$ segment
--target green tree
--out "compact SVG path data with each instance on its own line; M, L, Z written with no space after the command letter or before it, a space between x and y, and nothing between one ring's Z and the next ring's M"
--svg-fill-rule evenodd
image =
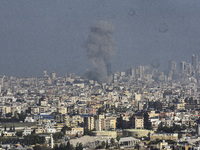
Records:
M53 150L49 147L37 145L32 148L35 150Z
M67 149L70 149L71 146L69 140L67 143Z
M106 112L105 111L104 108L105 110L104 105L102 108L101 106L98 110L98 114L102 114Z
M82 143L77 143L75 149L76 150L83 150L83 146Z
M59 150L59 148L57 144L54 146L54 150Z
M10 130L8 131L12 132L13 130L12 131L12 126L10 126Z
M24 144L30 145L41 144L43 144L45 142L45 138L37 135L35 134L33 135L29 135L24 137L24 142L23 140Z
M174 125L172 127L168 127L166 126L162 127L158 127L157 131L161 132L170 133L176 133L182 131L180 130L185 130L186 128L186 126L182 125L184 126Z
M70 144L70 146L69 150L74 150L74 148L72 144Z
M114 146L115 142L115 140L116 139L112 138L110 140L111 145Z
M109 147L108 140L106 143L106 149L110 148Z
M175 144L176 142L177 141L169 140L164 140L169 144Z
M6 117L12 117L12 113L8 113L7 112Z
M66 132L66 131L71 130L71 128L67 126L64 126L61 130L61 131L64 135Z
M84 135L88 135L92 136L92 131L88 130L89 129L84 129Z
M117 144L117 148L120 149L120 143L119 145L120 137L121 136L117 136L116 139L118 143Z
M62 132L58 132L54 134L53 133L53 137L56 142L57 140L63 138L64 134Z
M101 141L103 142L101 144L102 148L104 148L106 144L105 141Z
M20 121L24 121L25 117L26 119L27 114L22 111L21 110L21 114L18 113L18 117Z
M4 135L3 130L1 133L1 137L5 136ZM1 141L1 140L0 139L0 141Z
M79 137L77 132L75 136L75 137Z
M65 149L65 145L62 144L62 142L59 146L59 149L57 150L64 150Z
M135 146L136 149L139 150L140 150L140 145L137 143Z
M68 145L61 144L58 146L57 144L55 145L53 150L74 150L74 148L72 144L71 145L69 141L67 144Z
M22 131L17 131L16 134L18 137L22 137Z
M31 131L31 134L35 134L35 130L37 129L33 129L33 131Z
M120 140L120 136L117 136L116 139L118 142L118 144Z

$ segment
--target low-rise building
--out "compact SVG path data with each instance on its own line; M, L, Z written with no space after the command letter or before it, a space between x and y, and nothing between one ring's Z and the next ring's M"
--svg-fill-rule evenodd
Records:
M144 117L142 116L134 116L134 119L133 122L134 120L133 125L136 130L137 129L144 129Z
M124 130L123 131L123 136L127 137L131 136L136 138L145 137L149 137L150 133L151 134L155 132L151 130L139 129L126 129Z
M120 147L123 148L132 148L133 147L140 142L140 140L133 137L122 137L124 138L120 138L119 143Z
M16 132L3 131L5 132L3 132L5 138L6 137L11 137L16 136Z
M56 133L56 129L54 128L47 128L46 131L46 133Z
M66 133L68 135L81 135L81 137L84 133L84 128L82 127L78 127L76 128L72 128L71 130L67 130Z
M176 133L164 133L162 134L150 134L150 140L152 141L157 139L162 140L170 140L177 141L178 139L178 134Z
M23 136L26 136L31 134L31 128L26 127L26 129L25 127L22 133Z
M44 133L45 132L43 127L38 127L36 128L35 129L35 133L37 134Z
M94 135L97 136L105 136L113 138L116 138L117 136L117 135L116 131L93 131Z

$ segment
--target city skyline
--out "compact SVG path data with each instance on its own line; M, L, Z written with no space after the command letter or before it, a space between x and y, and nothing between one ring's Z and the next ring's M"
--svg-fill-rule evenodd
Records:
M127 67L122 70L120 70L112 71L111 65L110 63L109 70L107 70L108 75L108 79L113 76L114 77L116 73L119 74L123 74L126 76L130 76L134 71L134 74L138 74L135 72L139 71L137 72L139 73L141 69L143 70L142 73L145 69L148 73L149 71L151 72L155 70L159 72L160 73L164 73L164 75L175 74L181 77L180 75L185 75L183 74L187 72L189 73L188 76L193 76L191 75L199 76L200 70L200 65L199 56L197 55L192 54L191 56L191 60L190 62L186 62L185 60L178 61L180 62L174 61L169 61L167 66L165 70L163 71L158 69L160 64L159 65L159 60L154 60L151 64L145 65L139 65L135 67ZM102 82L98 78L92 78L87 75L87 71L86 74L82 74L71 72L67 72L63 75L58 75L57 72L53 71L47 71L46 69L42 71L39 76L13 76L6 75L4 74L0 75L0 77L9 77L26 78L30 78L34 77L39 78L41 77L55 79L58 77L64 77L77 76L77 75L83 78L96 81L100 83ZM107 83L109 80L103 82Z
M72 150L95 149L158 149L162 150L189 149L200 150L200 144L200 41L200 0L125 0L38 0L0 0L0 114L0 150L14 149L33 150L58 150L63 149Z

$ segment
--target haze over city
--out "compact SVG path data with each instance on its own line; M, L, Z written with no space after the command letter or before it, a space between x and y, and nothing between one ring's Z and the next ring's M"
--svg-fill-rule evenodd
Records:
M200 41L200 0L194 0L81 0L0 0L0 114L0 150L75 150L108 149L125 150L130 149L139 150L200 150Z
M85 46L86 41L91 33L90 28L94 22L101 20L109 23L115 28L112 35L115 40L116 45L114 49L114 56L111 61L112 71L124 70L130 67L136 67L139 65L149 65L155 60L159 62L159 69L163 70L168 69L168 62L173 60L191 62L191 54L198 55L200 44L199 40L200 36L200 20L199 16L200 12L200 1L196 0L191 1L187 0L175 0L162 1L150 0L129 0L125 1L115 0L85 0L84 2L79 0L58 1L50 0L37 1L7 0L9 1L2 0L0 3L0 47L1 54L0 59L0 75L16 76L20 77L33 76L42 76L45 69L48 72L56 72L58 76L63 76L67 73L74 73L83 74L88 70L92 70L93 66L87 55L87 49Z

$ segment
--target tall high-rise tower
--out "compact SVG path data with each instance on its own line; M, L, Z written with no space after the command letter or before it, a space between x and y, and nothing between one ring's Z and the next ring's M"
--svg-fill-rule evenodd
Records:
M192 65L195 70L199 69L198 68L198 63L199 65L198 60L198 56L193 54L192 57Z
M177 62L173 61L170 63L170 70L175 71L177 70Z
M184 73L186 69L186 64L183 60L180 65L181 73Z
M47 73L47 72L48 71L44 70L44 77L48 76Z
M56 79L56 73L54 71L52 74L51 72L51 77L53 80Z

